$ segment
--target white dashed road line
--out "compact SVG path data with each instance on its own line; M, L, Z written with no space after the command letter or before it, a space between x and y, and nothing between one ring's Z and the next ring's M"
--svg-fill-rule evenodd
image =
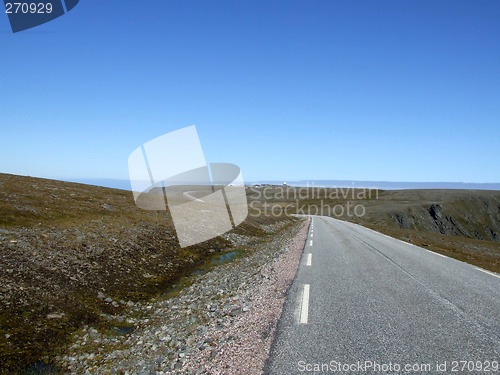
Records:
M308 284L304 284L303 294L302 301L300 316L300 323L303 324L307 324L308 322L308 315L309 295L310 285Z
M310 252L307 257L306 265L309 266L311 266L312 262L312 255Z
M313 240L310 240L310 246L313 246Z

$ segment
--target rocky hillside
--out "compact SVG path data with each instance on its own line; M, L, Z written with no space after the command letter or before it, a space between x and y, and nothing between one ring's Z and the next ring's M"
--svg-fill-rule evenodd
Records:
M231 232L203 243L182 249L178 245L172 222L166 211L146 211L136 208L131 192L51 180L0 174L0 359L5 373L44 366L65 347L71 334L86 324L102 329L127 325L123 322L114 322L111 318L138 301L145 301L166 291L178 279L202 266L211 259L235 251L242 256L251 246L271 240L284 229L298 225L297 220L287 217L250 216L245 222Z
M416 190L406 191L385 191L380 193L380 198L378 202L371 202L368 209L366 220L374 224L382 224L399 228L438 233L445 235L458 236L483 240L500 242L500 192L492 191L446 190Z
M320 194L311 192L303 193L309 199L299 200L297 206L304 211L318 212L317 207L324 207L319 213L367 226L391 236L425 247L443 254L500 273L500 191L470 190L395 190L389 191L377 190L365 191L361 189L328 189ZM353 207L357 206L362 215L353 215ZM277 203L285 205L287 201L286 197ZM327 208L338 207L334 214ZM347 208L350 204L351 209L350 216Z
M500 272L500 191L464 190L405 190L381 192L379 201L367 203L367 213L365 217L355 221L387 234L449 256L495 272Z
M307 187L275 186L258 186L248 188L248 196L252 206L265 210L278 212L280 207L290 213L318 214L370 225L411 230L488 241L500 242L500 191L435 189L421 190L391 190Z

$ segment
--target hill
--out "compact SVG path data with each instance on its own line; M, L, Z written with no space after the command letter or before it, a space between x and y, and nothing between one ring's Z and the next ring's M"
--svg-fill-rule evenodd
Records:
M229 233L199 244L185 248L179 247L172 221L167 211L147 211L136 208L131 192L81 184L4 174L0 174L0 360L4 372L12 372L30 368L33 364L50 363L55 355L63 350L71 334L86 324L105 329L127 326L126 322L113 321L113 317L135 301L144 301L166 292L178 280L216 257L231 251L241 254L251 250L254 244L267 243L286 228L297 226L298 220L288 217L249 216L246 221Z
M500 191L491 190L427 189L405 190L388 190L348 188L295 187L279 185L255 186L247 188L248 195L251 206L264 212L268 215L282 211L289 213L307 214L331 216L366 226L389 235L496 272L500 272Z

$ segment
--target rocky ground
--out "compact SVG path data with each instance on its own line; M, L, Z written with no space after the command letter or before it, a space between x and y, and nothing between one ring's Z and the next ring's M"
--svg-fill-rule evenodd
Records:
M131 332L102 332L88 326L77 333L67 355L58 358L59 362L72 373L107 374L261 374L265 363L287 291L297 269L307 234L307 222L300 227L285 231L270 243L253 247L247 254L224 264L218 265L204 273L191 276L188 287L183 288L175 295L140 303L131 304L124 314L108 317L116 321L124 321L135 329Z
M247 262L249 271L252 258L262 267L286 246L285 242L302 223L296 218L253 215L232 231L206 242L180 249L168 212L140 210L135 206L131 192L44 179L0 174L0 364L0 373L45 372L82 362L78 353L86 353L94 359L92 366L99 365L110 348L107 344L125 345L123 334L135 334L159 317L158 310L170 311L167 315L180 319L171 326L179 329L179 322L200 320L199 327L208 321L190 314L201 313L198 304L205 305L204 311L222 319L234 303L246 309L241 300L230 300L214 307L211 297L218 299L247 296L243 292L235 294L245 273L242 269L239 275L211 273L211 265L233 259L230 263ZM187 330L169 334L176 339L163 343L169 348L185 346ZM183 299L168 308L183 292L183 286L192 291L190 312L180 313L187 300ZM194 278L185 278L194 271L199 278L207 278L203 288L195 287ZM76 362L64 359L68 346L75 350ZM92 342L95 350L78 344L85 338L86 343ZM72 371L84 371L84 368L74 367ZM94 335L102 335L95 342ZM134 347L141 348L140 344L135 342Z
M333 207L362 205L366 210L363 217L342 216L338 218L356 222L393 236L493 271L500 272L500 193L488 191L381 191L372 196L332 196L336 189L329 189L325 199L307 190L305 196L291 197L283 194L283 186L246 188L252 211L245 222L224 235L188 248L179 248L172 221L167 211L147 211L136 208L130 192L51 180L0 174L0 364L0 373L47 373L53 370L72 373L160 373L259 374L262 368L288 284L293 277L299 259L306 228L301 220L285 215L276 215L280 208L288 214L325 204Z

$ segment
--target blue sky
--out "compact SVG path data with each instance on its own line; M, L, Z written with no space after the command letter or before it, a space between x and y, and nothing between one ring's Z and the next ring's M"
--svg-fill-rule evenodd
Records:
M360 180L500 182L500 2L496 1L225 1L83 0L70 12L52 22L12 35L6 14L0 16L0 123L1 129L0 172L55 178L128 178L127 161L129 154L142 143L171 131L195 124L208 162L233 162L241 167L245 180L353 179Z

